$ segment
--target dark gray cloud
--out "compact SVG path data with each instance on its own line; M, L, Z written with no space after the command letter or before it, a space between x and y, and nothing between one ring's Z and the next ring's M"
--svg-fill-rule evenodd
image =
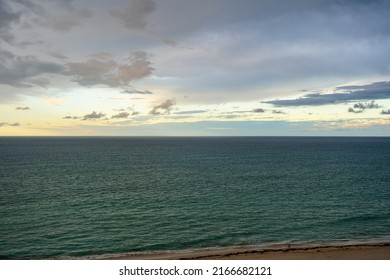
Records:
M65 32L69 31L78 26L82 24L84 20L92 16L92 12L87 9L77 9L73 7L75 6L68 4L70 5L62 5L62 10L61 7L56 9L61 11L61 13L56 12L49 10L45 11L44 15L39 15L33 18L32 22L42 27L48 28L57 31L61 32Z
M214 29L219 27L224 28L228 24L243 22L254 23L259 21L263 24L267 24L271 20L272 28L264 28L270 32L277 32L273 36L287 37L284 39L288 40L293 37L311 35L320 37L334 35L318 32L318 27L325 28L331 30L335 33L344 33L349 36L353 35L371 33L374 29L383 28L379 31L389 34L385 28L389 20L381 17L386 14L389 5L388 1L379 0L361 1L344 1L340 0L326 1L322 0L304 1L299 0L260 1L244 0L240 1L228 0L215 0L211 3L203 0L191 3L186 2L186 9L182 9L182 13L178 13L176 7L183 7L182 0L167 1L170 8L165 10L165 15L170 22L172 31L176 33L194 32L212 27ZM360 29L354 29L357 25L362 25ZM360 20L366 20L363 26ZM310 23L311 20L312 26L303 23ZM189 24L192 28L187 27Z
M371 109L376 109L380 108L380 105L376 103L374 102L376 101L372 101L368 103L367 102L365 103L360 102L353 105L353 108L362 109L362 110Z
M360 103L354 104L353 108L357 108L365 110L366 109L376 109L381 107L373 101L370 102L372 103Z
M168 46L175 47L179 44L177 42L171 39L167 38L163 35L156 31L155 27L149 27L149 19L155 10L156 12L156 5L155 1L151 0L127 0L127 5L121 9L110 9L110 15L115 18L126 28L132 31L135 31L143 35L159 42Z
M131 30L141 30L146 28L147 24L147 19L150 14L156 9L156 3L152 0L128 0L126 9L112 9L110 12L111 16L119 19L123 26Z
M135 116L139 114L140 113L133 108L135 107L127 107L126 109L122 108L118 109L113 109L116 111L122 112L116 115L116 116L120 117L121 116L125 116L124 112L125 113L128 115L126 117L130 115L133 116ZM120 114L123 112L123 115ZM114 116L113 117L114 119Z
M67 116L63 117L63 119L79 119L79 117L75 116Z
M158 105L154 106L150 112L149 113L149 114L154 115L165 115L170 114L171 111L176 103L177 102L173 99L169 99Z
M265 111L265 110L261 108L256 108L258 109L253 109L253 112L258 113L264 113Z
M348 112L355 113L363 113L365 110L370 109L376 109L380 108L380 105L376 103L374 102L376 101L372 101L364 103L360 102L353 105L353 109L351 106L348 110Z
M272 113L275 114L286 114L286 113L280 110L273 110Z
M356 110L352 108L350 108L349 107L348 112L353 113L362 113L365 111L362 109L358 109Z
M315 106L332 104L353 102L354 101L365 100L390 99L390 81L383 81L361 86L357 86L339 87L335 89L342 91L329 94L325 94L315 93L307 94L302 97L296 99L286 100L280 100L264 101L261 103L266 103L274 105L279 107L298 106Z
M388 110L383 110L382 109L381 114L386 115L390 115L390 109L386 109Z
M263 98L270 98L272 93L267 94L264 89L283 84L294 87L320 87L332 80L341 83L356 80L363 80L368 77L389 76L390 70L385 62L390 60L390 54L384 46L388 46L390 19L385 11L390 10L390 1L361 2L349 1L244 1L217 0L212 3L183 1L169 1L172 9L165 8L167 22L164 22L164 27L172 31L172 37L180 42L204 42L204 44L192 45L196 49L200 47L211 51L210 55L196 56L191 59L184 57L185 62L177 61L174 68L188 75L198 75L193 84L189 85L188 80L176 81L178 92L186 90L193 101L199 93L199 99L206 95L202 93L219 90L221 94L208 95L208 101L218 102L229 99L236 101L244 95L256 99L254 91L248 92L254 88L258 89L257 97L261 94ZM172 3L188 7L183 13L177 13ZM207 75L195 73L196 69L217 69L217 71L207 71ZM166 64L167 71L173 71L169 68L172 64ZM165 65L158 66L159 72ZM156 15L160 13L158 4ZM213 67L207 68L214 62ZM236 95L239 87L240 94ZM218 75L218 69L222 74Z
M44 86L49 83L48 79L37 77L41 74L58 74L64 72L64 67L57 63L41 61L37 57L33 56L17 56L12 54L11 52L0 50L0 84L9 85L15 87L32 87L33 85Z
M8 42L12 41L14 37L10 31L10 28L13 23L18 22L21 16L21 14L13 11L10 7L7 1L0 0L0 39L2 39Z
M55 58L61 59L63 60L68 59L68 57L62 54L55 52L49 52L49 55Z
M370 84L364 85L353 85L336 87L336 90L350 91L359 90L370 90L375 89L373 90L386 89L390 89L390 81L381 81L379 82L375 82Z
M68 71L64 74L69 75L74 77L74 81L80 85L90 87L88 86L100 85L117 86L118 82L114 75L110 74L110 70L117 66L116 62L111 60L105 61L94 59L88 59L87 61L79 63L67 63Z
M16 107L16 110L30 110L30 107Z
M127 86L130 81L141 79L151 74L154 69L152 68L147 53L140 51L134 51L127 58L119 63L107 56L88 59L87 61L79 63L67 63L68 70L65 74L74 77L74 81L80 85L88 87L98 85L104 85L112 87Z
M115 115L114 115L110 118L115 118L119 119L121 118L125 118L129 117L130 114L126 112L123 112L119 113Z
M92 15L91 11L85 8L80 9L75 8L74 1L58 0L49 1L43 0L37 0L33 1L27 0L0 0L0 38L9 43L20 46L27 44L36 44L33 42L16 42L16 38L12 29L16 25L21 28L27 29L31 29L37 26L55 30L56 31L68 31L82 23L87 18L91 17Z
M85 115L82 117L82 120L91 120L100 119L104 117L105 115L106 117L106 115L100 112L98 113L94 111L92 113Z

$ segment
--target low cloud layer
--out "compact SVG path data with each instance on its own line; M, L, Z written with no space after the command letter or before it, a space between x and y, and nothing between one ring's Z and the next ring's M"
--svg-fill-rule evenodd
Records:
M30 110L30 107L16 107L16 110Z
M335 89L341 92L336 92L331 94L327 94L313 93L305 95L300 98L288 100L279 100L265 101L262 103L267 103L276 106L280 107L299 106L316 106L332 104L353 102L354 101L365 100L390 99L390 81L383 81L361 86L351 86L339 87Z
M177 115L184 115L199 114L209 112L206 110L190 110L188 111L182 111L174 113Z
M124 90L120 93L127 94L137 94L146 95L153 94L153 92L146 90L141 91L143 90L130 89L126 89L128 90Z

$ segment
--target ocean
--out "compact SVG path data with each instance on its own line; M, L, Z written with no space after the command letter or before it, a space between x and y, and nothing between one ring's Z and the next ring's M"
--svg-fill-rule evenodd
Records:
M125 254L148 254L154 252L247 246L261 247L330 244L357 244L369 242L390 241L390 138L357 137L182 137L0 137L0 259L95 258Z

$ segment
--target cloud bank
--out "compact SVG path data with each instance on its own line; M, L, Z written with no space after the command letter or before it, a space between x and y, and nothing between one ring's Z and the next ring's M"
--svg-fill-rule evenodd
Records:
M302 97L295 99L285 100L281 100L263 101L263 103L271 104L279 107L300 106L316 106L341 103L346 103L361 100L365 100L390 99L390 81L383 81L361 86L351 86L339 87L335 89L345 92L337 92L330 94L325 94L315 93L307 94Z

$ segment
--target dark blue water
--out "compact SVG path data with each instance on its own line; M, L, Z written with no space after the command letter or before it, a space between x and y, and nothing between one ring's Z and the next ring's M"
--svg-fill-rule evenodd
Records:
M263 245L279 243L306 243L361 242L381 240L390 241L390 138L326 138L254 137L250 138L0 138L0 257L13 259L24 258L81 257L130 252L143 252L243 245Z

